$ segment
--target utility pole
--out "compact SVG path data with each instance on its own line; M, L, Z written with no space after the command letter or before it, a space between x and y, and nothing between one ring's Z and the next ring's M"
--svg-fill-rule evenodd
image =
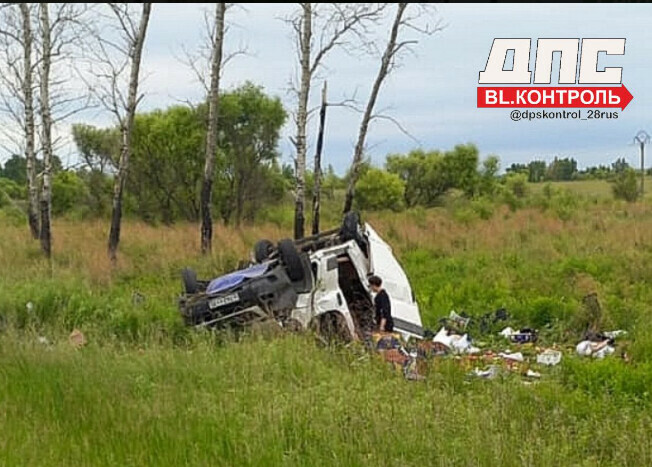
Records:
M640 130L634 138L634 142L639 144L640 154L640 167L641 173L640 190L640 194L642 200L644 196L645 165L644 161L645 155L645 145L650 142L650 135L643 130Z

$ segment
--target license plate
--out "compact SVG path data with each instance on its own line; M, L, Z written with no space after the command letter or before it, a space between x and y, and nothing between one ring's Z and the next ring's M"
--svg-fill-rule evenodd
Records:
M212 309L217 308L231 304L240 301L238 293L234 293L225 296L219 297L214 298L209 300L209 307Z

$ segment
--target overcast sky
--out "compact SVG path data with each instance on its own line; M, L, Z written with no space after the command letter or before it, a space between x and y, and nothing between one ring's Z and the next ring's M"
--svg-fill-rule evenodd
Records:
M636 148L630 144L639 128L652 132L652 122L645 111L652 103L652 36L652 7L646 5L607 4L573 5L541 4L461 5L441 4L437 15L447 27L435 36L421 38L416 55L405 59L383 88L379 105L400 122L419 142L412 141L389 122L378 122L372 126L368 139L368 152L375 164L381 165L387 153L407 151L417 146L427 149L447 149L459 143L474 142L483 156L494 153L500 157L503 168L514 162L570 156L575 157L581 166L608 163L622 156L634 164L637 157ZM508 109L477 109L476 102L477 73L484 68L492 42L497 37L538 38L582 38L603 37L626 38L626 55L601 60L600 65L623 66L623 81L635 98L617 120L591 121L510 121ZM222 83L227 90L248 80L263 86L268 93L279 96L288 106L293 102L286 88L296 70L294 49L288 26L281 19L293 9L291 4L249 4L230 11L226 51L246 46L249 54L235 58L224 72ZM140 110L160 108L185 100L200 101L203 93L190 70L181 64L182 46L190 50L197 47L202 38L204 4L154 4L145 48L143 92L147 93ZM337 100L354 94L365 100L379 61L338 53L330 56L321 75L328 79L330 100ZM342 174L350 162L360 116L343 108L331 108L328 113L324 160ZM292 149L288 139L294 130L290 119L283 132L282 150L285 163L291 161ZM96 123L110 124L109 116L97 114L91 116ZM311 121L309 131L312 155L316 121ZM311 104L317 104L321 82L317 81Z

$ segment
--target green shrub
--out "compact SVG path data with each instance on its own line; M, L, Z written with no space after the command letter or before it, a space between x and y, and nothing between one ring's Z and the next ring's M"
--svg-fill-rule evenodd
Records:
M452 216L455 221L461 224L468 225L479 218L478 213L468 204L464 204L456 207L452 212Z
M76 206L84 204L87 198L88 194L87 188L83 180L75 173L71 171L62 171L55 174L52 181L52 211L56 216L72 210Z
M568 310L568 304L563 302L563 298L541 297L537 297L529 304L528 321L529 326L539 329L553 325L558 321L564 320L569 315Z
M26 224L27 220L26 214L22 210L17 207L13 206L6 206L1 208L0 209L0 225L7 226L20 226Z
M489 219L493 216L494 210L494 205L490 199L485 197L475 198L471 203L471 208L480 218L485 220Z
M0 188L0 208L11 205L11 200L9 196L3 191Z
M551 206L558 218L565 221L570 220L579 204L577 196L572 194L569 190L559 190L552 198L550 201Z
M14 181L8 178L0 177L0 197L5 196L12 199L23 199L26 193L24 188Z
M257 215L258 220L261 222L269 222L281 228L290 229L292 228L294 220L294 213L292 209L288 209L287 206L281 205L276 206L269 206L261 209Z
M637 176L636 172L633 169L629 168L616 175L612 182L612 191L615 198L624 200L628 202L633 202L637 200L640 194Z
M524 206L524 200L515 196L511 190L505 186L501 187L500 198L503 203L509 207L511 211L514 211Z
M526 174L510 174L506 179L506 186L509 191L517 198L524 198L528 193L528 182Z
M401 211L404 207L405 182L397 175L386 171L374 168L370 168L359 180L356 187L356 200L358 208L364 210L375 210L390 209L394 211Z

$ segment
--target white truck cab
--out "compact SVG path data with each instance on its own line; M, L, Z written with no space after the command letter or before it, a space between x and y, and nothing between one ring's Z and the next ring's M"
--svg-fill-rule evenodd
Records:
M275 320L282 326L305 329L314 328L321 334L334 335L348 339L362 338L376 328L373 300L368 280L371 275L379 275L389 296L395 331L407 338L423 336L422 321L407 276L388 245L369 224L361 225L356 212L345 215L342 228L294 241L287 239L279 241L276 247L269 240L260 240L254 248L255 264L208 281L198 281L193 270L183 270L184 292L179 303L181 313L187 323L195 326L226 327L244 326L258 321Z
M362 233L366 240L367 252L363 252L363 247L355 240L349 240L341 244L318 250L310 254L310 260L314 286L309 293L300 294L296 306L291 315L292 319L298 321L305 329L316 321L322 321L328 317L346 330L351 338L361 337L364 332L372 329L374 325L374 312L372 296L367 280L371 275L378 275L383 281L383 286L390 298L391 308L395 331L400 333L406 338L413 337L420 338L424 335L418 307L407 277L400 264L394 256L391 248L376 232L369 224L365 224Z

